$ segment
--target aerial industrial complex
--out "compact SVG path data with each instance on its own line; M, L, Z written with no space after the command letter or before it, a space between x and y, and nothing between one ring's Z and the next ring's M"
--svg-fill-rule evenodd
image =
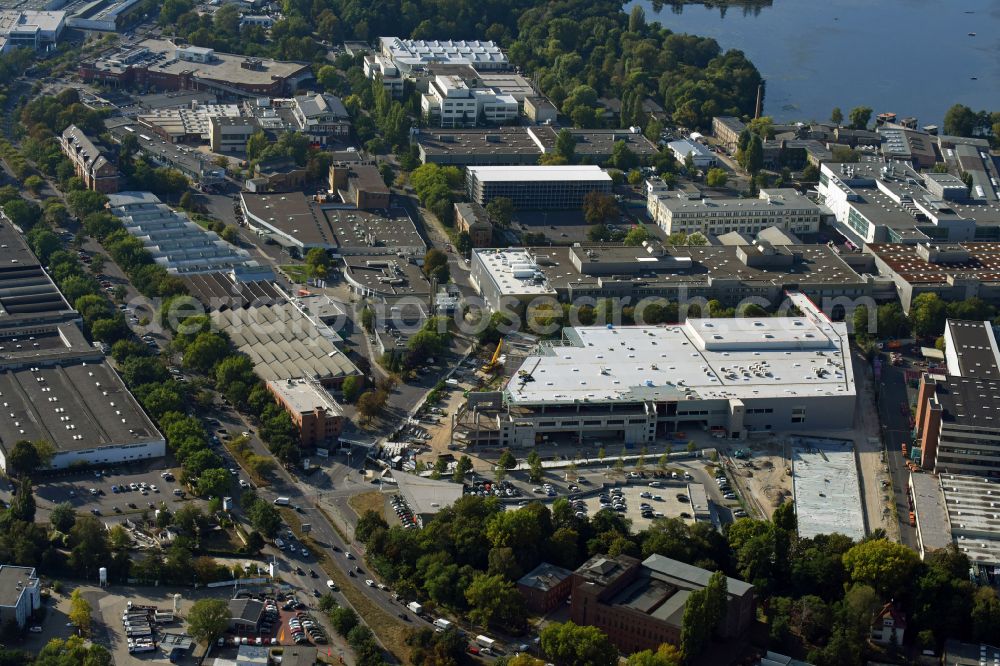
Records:
M0 467L7 468L7 459L17 441L49 441L53 450L50 468L66 468L81 464L110 464L162 457L165 453L165 440L97 348L88 343L78 325L80 316L69 306L14 227L6 220L0 222L0 398L4 412L0 422Z

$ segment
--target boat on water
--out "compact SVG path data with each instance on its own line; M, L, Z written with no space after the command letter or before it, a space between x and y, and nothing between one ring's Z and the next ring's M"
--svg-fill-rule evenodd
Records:
M968 36L973 37L975 37L977 33L973 32L969 32L968 35Z

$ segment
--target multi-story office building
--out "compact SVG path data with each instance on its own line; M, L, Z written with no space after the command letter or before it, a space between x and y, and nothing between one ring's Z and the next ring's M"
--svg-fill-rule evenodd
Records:
M210 147L213 152L220 153L245 153L247 141L259 128L256 118L211 116L209 120L210 134Z
M37 609L41 608L40 582L34 567L10 565L0 565L0 621L4 624L14 621L19 629L24 630L29 620Z
M60 145L63 152L73 163L76 175L82 179L87 188L105 194L117 192L119 185L119 176L117 167L109 161L84 132L74 125L70 125L62 134L60 138Z
M508 309L538 296L555 297L561 302L573 303L585 299L615 298L630 306L665 299L679 305L717 300L729 307L748 301L766 307L779 304L787 290L800 291L832 315L849 316L858 298L870 298L880 302L896 300L896 288L890 277L874 275L866 255L843 255L825 245L776 245L760 240L752 243L717 246L672 246L653 241L639 247L601 243L584 243L568 247L547 246L519 249L473 249L471 260L471 279L492 310Z
M920 174L899 162L861 162L857 163L825 163L821 166L818 190L823 202L835 215L834 226L851 242L859 247L864 243L892 243L912 244L929 241L949 242L978 241L994 241L1000 239L1000 209L986 200L964 195L952 176L937 174Z
M821 208L792 188L762 189L757 199L729 198L692 198L684 193L675 193L659 188L649 188L647 196L647 211L651 217L666 234L681 232L689 234L696 232L717 236L732 232L754 235L771 226L795 233L814 233L818 231L821 217Z
M679 645L686 602L693 591L704 589L709 582L713 572L658 555L653 555L642 561L626 555L611 557L598 555L589 560L573 573L571 619L575 624L598 627L622 653L631 653L649 649L655 650L663 643ZM749 630L755 618L755 591L752 585L734 578L726 578L727 596L717 632L723 639L737 639Z
M421 112L430 119L431 123L447 128L460 127L473 127L481 120L493 124L500 124L516 119L518 115L518 102L512 95L499 94L492 89L471 87L459 76L438 75L430 82L427 93L421 96Z
M404 80L398 68L388 57L374 54L367 54L364 59L363 70L366 77L373 80L380 77L383 87L389 92L391 96L397 98L402 97L404 88Z
M1000 355L995 332L990 322L947 320L945 333L947 373L928 373L922 377L917 400L916 429L919 436L921 464L925 469L941 472L992 477L1000 476Z
M846 324L831 321L800 293L788 296L803 313L801 317L689 319L684 323L664 326L589 326L564 328L561 341L543 344L523 362L501 394L481 394L470 400L469 409L476 412L474 423L466 422L456 436L471 443L527 448L545 440L600 447L604 441L643 445L688 430L710 430L722 437L738 438L769 431L842 429L851 427L856 397ZM493 400L488 410L472 403Z
M483 207L497 197L508 197L517 209L578 209L582 207L585 197L592 192L611 194L612 182L607 172L594 165L574 166L476 167L468 167L466 183L470 199Z
M0 53L16 48L27 48L38 51L54 48L66 24L66 11L9 10L0 12Z

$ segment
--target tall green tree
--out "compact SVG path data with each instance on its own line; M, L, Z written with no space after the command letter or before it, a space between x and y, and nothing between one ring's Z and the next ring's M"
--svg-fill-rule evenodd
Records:
M866 129L871 118L872 112L872 108L865 106L859 106L852 109L849 113L849 117L850 127L853 129Z
M208 598L196 601L188 613L187 620L188 631L195 640L203 644L209 644L222 635L228 627L230 619L229 607L225 600Z
M546 656L559 666L611 666L618 663L619 659L618 651L605 634L594 626L579 626L570 621L565 623L551 622L540 633L541 646Z

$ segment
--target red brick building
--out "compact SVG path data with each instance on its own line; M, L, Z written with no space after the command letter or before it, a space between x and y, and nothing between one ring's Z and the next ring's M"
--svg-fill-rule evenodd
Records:
M601 629L622 652L627 654L647 649L655 650L663 643L679 644L685 605L691 592L706 587L713 572L657 555L652 556L643 561L624 555L618 557L594 556L573 573L571 619L577 625L591 625ZM753 586L737 579L727 578L728 598L724 614L716 633L722 639L736 638L746 633L755 617L755 598Z
M344 419L342 409L318 383L300 379L268 381L266 385L277 401L289 414L300 434L300 442L305 447L322 446L335 440L342 432Z
M568 598L572 588L573 572L563 568L543 562L517 582L517 589L524 598L529 609L542 614L552 611Z

